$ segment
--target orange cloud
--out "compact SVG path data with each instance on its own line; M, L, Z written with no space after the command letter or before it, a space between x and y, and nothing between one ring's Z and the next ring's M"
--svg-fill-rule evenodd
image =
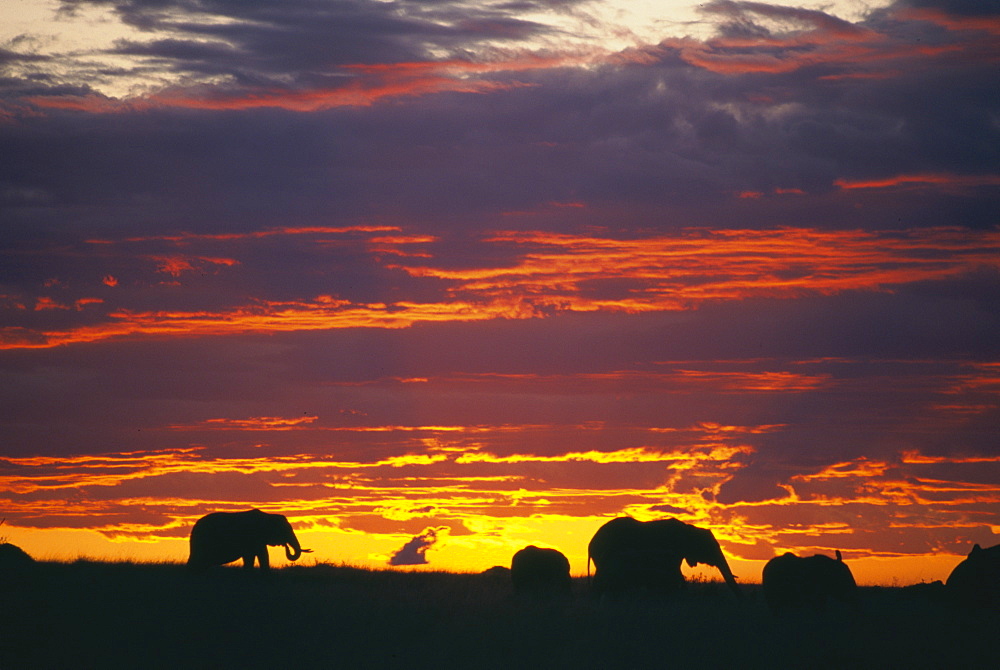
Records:
M36 311L54 310L58 309L61 310L70 309L67 306L57 302L53 298L42 296L37 299L34 309Z
M35 331L14 327L0 328L0 349L40 348L126 337L218 336L245 333L286 332L348 328L406 328L418 323L540 318L557 312L645 312L695 309L703 302L758 297L793 298L807 294L827 295L852 290L889 290L901 284L954 278L981 268L1000 268L1000 230L974 231L955 228L918 229L907 231L823 231L793 228L776 230L690 230L680 235L624 239L532 231L500 232L486 239L484 244L513 247L512 262L461 269L434 267L432 256L401 251L406 264L386 264L385 268L403 271L415 278L433 278L445 282L445 299L437 302L356 303L329 295L294 301L258 301L215 311L137 311L121 308L108 310L103 323L82 325L63 330ZM418 235L382 235L368 242L370 252L436 242L434 237ZM197 262L232 264L235 260L204 256L162 256L163 270L179 274ZM372 227L332 229L298 228L263 231L249 237L326 232L372 232ZM758 389L794 383L789 375L754 381ZM62 308L53 299L41 298L36 309ZM180 235L162 239L182 244L201 236Z
M451 385L487 384L492 388L498 388L504 384L527 384L534 389L547 388L580 388L585 385L626 385L631 389L655 388L662 392L688 393L693 389L710 389L716 392L747 391L773 392L814 390L830 385L833 381L831 375L825 373L809 374L777 370L756 372L683 369L675 369L667 371L622 370L599 373L555 374L520 373L516 374L486 373L457 375L432 379L420 379L424 383ZM707 429L710 424L700 425ZM725 427L732 431L736 427ZM684 364L690 366L693 360Z
M247 419L231 419L219 418L206 420L203 425L207 427L214 427L218 426L224 429L253 430L288 430L297 429L316 421L319 418L313 415L293 418L271 417L254 417Z
M908 464L934 464L951 463L962 464L1000 462L1000 456L979 456L957 457L933 456L924 455L917 451L910 450L902 453L902 462Z
M828 479L863 478L884 475L890 466L888 463L875 461L862 457L853 461L842 462L831 465L814 474L805 475L796 475L792 479L796 481L808 481Z
M186 272L192 272L198 270L198 264L202 264L230 266L238 265L239 261L230 258L208 257L188 257L175 254L167 256L146 256L150 260L156 262L158 266L157 271L166 274L177 277Z
M828 294L849 290L879 290L895 285L957 276L979 267L1000 267L1000 232L940 228L900 232L820 231L807 229L706 231L692 230L681 236L621 240L532 231L498 233L487 241L529 248L514 265L449 270L424 266L399 266L413 276L454 280L453 296L521 297L542 311L615 311L636 312L690 309L707 300L732 300L753 296L794 297L806 292ZM631 289L616 297L599 297L588 288L594 283L610 280L632 280ZM934 248L942 255L930 260L921 250Z
M715 389L725 391L799 391L814 390L828 385L831 381L831 375L825 374L807 375L781 371L753 373L737 372L715 372L691 370L679 370L682 379L689 379L703 383Z
M103 304L105 300L98 298L81 298L74 302L75 309L78 311L82 310L86 305L92 305Z
M929 22L953 31L969 31L984 32L993 35L1000 35L1000 18L993 16L965 16L949 14L940 10L928 8L924 9L904 9L898 12L899 17L908 20Z
M846 22L818 11L754 3L720 3L708 10L739 23L751 23L759 18L785 29L758 35L723 36L703 41L690 38L674 38L663 41L657 49L645 49L646 60L654 60L656 51L672 50L688 63L713 72L729 75L760 73L781 74L822 65L825 71L817 77L824 80L856 78L888 78L912 71L914 67L898 65L900 61L926 61L930 59L964 57L978 61L999 59L996 48L989 40L997 34L998 22L994 17L962 17L949 15L936 10L904 10L895 14L896 20L932 22L951 31L965 33L948 43L929 44L889 31L880 32L865 26ZM647 62L633 56L632 62ZM830 74L831 67L842 71ZM969 31L975 31L983 35L970 35Z
M946 173L917 173L919 174L899 175L882 179L862 180L837 179L833 183L842 189L848 190L855 189L879 189L903 186L922 187L958 187L963 188L1000 185L1000 175L958 175Z
M107 315L114 320L100 325L31 334L16 328L0 329L0 349L45 348L117 338L141 336L160 336L181 337L230 335L246 333L291 332L345 328L378 328L399 329L426 322L462 322L488 320L500 318L530 318L536 315L532 306L519 300L493 300L489 302L461 302L433 303L357 304L320 295L314 301L266 302L219 312L134 312L122 310Z
M927 456L915 450L906 450L893 462L874 460L863 457L834 464L812 474L798 474L790 478L788 488L794 495L785 504L806 503L824 505L861 504L867 506L881 507L894 505L907 510L909 514L948 517L948 508L974 504L1000 504L1000 484L975 482L975 470L969 469L969 480L956 479L956 470L951 468L940 471L951 475L946 478L937 473L933 466L955 466L968 465L974 468L989 463L1000 463L1000 457L949 457ZM951 520L940 525L955 525L957 521Z

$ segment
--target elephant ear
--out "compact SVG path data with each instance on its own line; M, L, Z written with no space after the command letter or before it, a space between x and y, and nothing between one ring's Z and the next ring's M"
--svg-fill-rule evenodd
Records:
M970 556L972 556L976 554L981 551L982 551L981 547L977 542L973 547L969 555Z
M697 566L698 562L690 557L685 559L689 567L693 568Z

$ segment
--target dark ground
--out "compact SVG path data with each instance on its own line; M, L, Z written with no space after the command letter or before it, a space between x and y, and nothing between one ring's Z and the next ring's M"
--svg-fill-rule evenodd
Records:
M225 567L203 576L191 576L179 565L77 562L72 564L42 563L1 575L4 585L0 605L0 669L51 668L365 668L994 668L1000 663L1000 613L970 613L910 589L866 588L859 611L837 609L776 619L767 610L756 586L746 585L747 599L739 604L721 583L694 583L683 594L666 601L646 599L600 602L588 597L586 579L575 579L573 599L531 601L514 597L505 577L428 572L371 571L326 565L282 568L266 576Z

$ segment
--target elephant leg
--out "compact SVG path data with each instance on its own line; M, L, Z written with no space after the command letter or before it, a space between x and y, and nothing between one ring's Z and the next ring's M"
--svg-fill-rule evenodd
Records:
M269 571L269 560L268 551L266 545L260 549L257 555L259 566L262 571Z
M251 553L242 556L243 561L243 565L244 569L249 570L253 568L256 555Z

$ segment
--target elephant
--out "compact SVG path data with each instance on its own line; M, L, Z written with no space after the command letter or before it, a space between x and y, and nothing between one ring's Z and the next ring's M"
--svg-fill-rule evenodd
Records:
M193 572L202 572L212 567L243 559L245 569L252 569L256 558L261 571L266 572L270 569L267 546L284 546L287 558L291 561L297 560L301 554L312 552L307 549L302 549L287 518L279 514L269 514L257 509L242 512L215 512L202 517L195 523L190 535L190 555L187 565Z
M505 586L509 585L511 581L511 572L510 567L495 565L479 573L481 577L491 583Z
M946 581L945 587L950 599L956 604L961 606L979 608L989 607L1000 610L1000 544L983 550L979 544L975 544L968 556L953 569Z
M789 552L769 560L762 570L762 587L765 600L770 610L777 615L808 609L819 611L824 609L834 600L856 607L858 590L852 572L843 560L841 552L837 550L835 559L819 554L806 557L801 557Z
M566 556L556 549L542 548L531 545L516 552L512 559L510 572L511 582L516 593L524 595L547 596L561 596L570 594L572 585L569 562Z
M697 527L672 518L642 522L627 516L613 519L597 530L588 546L588 578L590 574L590 561L594 564L593 592L599 595L642 589L668 594L679 591L686 584L681 569L681 561L685 559L691 568L701 563L717 568L728 586L737 598L742 598L742 593L730 568L718 542L710 530Z
M24 570L29 568L34 565L35 561L31 556L22 549L16 545L4 542L0 542L0 573L4 573Z

